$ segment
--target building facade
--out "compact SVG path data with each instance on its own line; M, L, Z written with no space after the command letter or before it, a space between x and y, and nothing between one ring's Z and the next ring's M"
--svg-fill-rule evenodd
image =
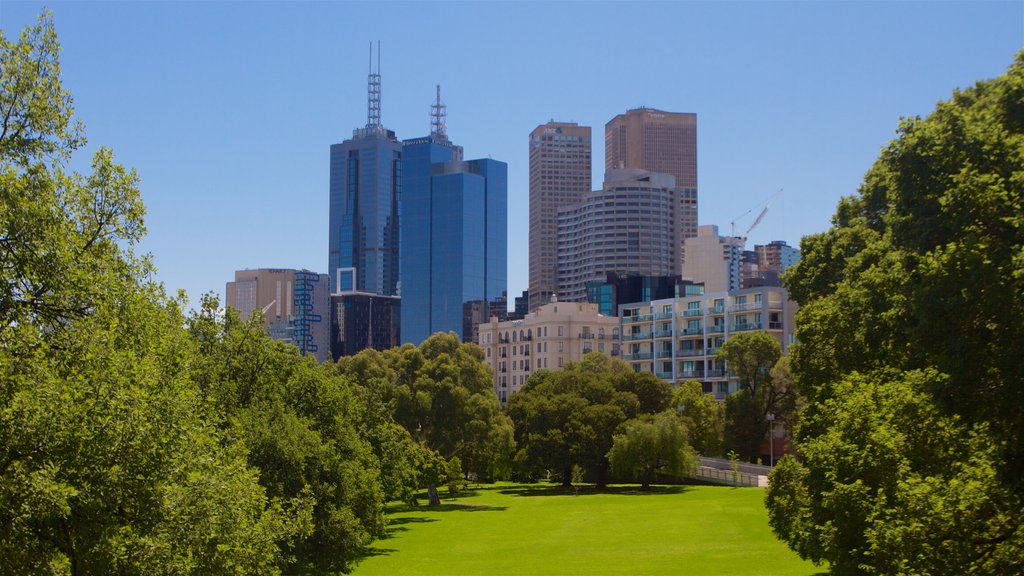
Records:
M704 284L706 293L719 292L740 289L743 285L743 264L744 242L741 237L719 236L717 226L705 225L698 228L698 235L684 240L683 247L682 277L687 280Z
M643 302L703 294L704 290L703 285L684 280L679 276L648 276L636 274L621 274L608 272L604 281L587 282L587 302L598 304L600 313L607 316L616 316L620 304Z
M344 292L330 295L330 348L332 357L336 360L343 356L350 356L369 348L381 351L400 345L400 315L401 299L394 296L386 296L362 292Z
M557 370L567 362L580 361L586 353L599 352L614 357L618 355L618 317L599 315L596 304L561 302L556 300L528 313L524 319L500 322L496 316L478 327L478 343L484 350L486 361L491 368L495 391L503 406L510 396L521 389L531 373L541 369Z
M406 312L401 321L401 342L418 344L435 332L455 332L463 341L475 342L476 326L488 320L492 302L504 302L507 290L507 164L493 159L462 161L462 149L449 143L441 121L436 118L431 136L404 141L402 173L402 194L404 221L401 240L403 269L401 294ZM438 95L438 110L442 106Z
M265 329L273 339L297 345L301 353L313 355L321 363L331 358L329 335L330 326L328 305L329 291L329 279L327 275L303 270L266 268L262 269L235 271L234 281L226 284L226 306L236 309L243 320L247 320L252 313L258 310L263 313Z
M697 114L667 112L651 108L637 108L616 116L605 125L605 169L632 168L673 175L679 191L680 215L682 231L685 238L697 235L698 186L697 171Z
M332 283L337 280L336 271L342 268L355 268L356 289L374 294L397 295L400 270L399 257L402 146L394 132L386 129L380 124L380 74L371 72L368 78L368 120L365 128L354 129L352 139L330 146L329 214L329 253L328 272Z
M535 128L529 135L529 308L534 309L550 301L557 288L558 255L557 251L558 209L579 203L592 189L591 128L573 123L551 121Z
M725 362L714 357L718 349L732 335L748 331L764 331L777 338L785 354L794 341L794 319L797 307L782 287L760 287L638 303L621 305L619 312L622 359L638 371L654 373L657 377L674 384L690 380L701 380L704 391L721 399L737 390L736 382L730 380Z
M764 271L773 271L779 274L783 273L791 266L797 263L800 258L800 250L789 246L785 241L777 240L764 245L755 245L755 251L757 258L759 270Z
M631 273L650 276L664 276L679 275L682 234L677 190L672 176L639 170L608 170L603 189L588 193L580 203L560 209L558 213L558 300L575 302L587 300L587 282L604 280L609 272L624 274Z

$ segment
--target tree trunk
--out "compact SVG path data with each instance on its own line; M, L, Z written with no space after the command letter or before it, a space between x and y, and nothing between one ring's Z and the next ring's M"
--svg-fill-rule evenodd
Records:
M433 506L437 506L441 504L440 498L438 493L437 486L433 484L428 484L428 505Z
M565 466L563 470L562 479L562 487L569 488L572 484L571 479L572 471L571 466Z

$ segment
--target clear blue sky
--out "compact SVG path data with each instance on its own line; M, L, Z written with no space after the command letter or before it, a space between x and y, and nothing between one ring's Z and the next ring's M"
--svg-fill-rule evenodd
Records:
M956 89L1001 74L1024 45L1024 2L884 2L436 3L50 2L63 52L64 79L89 136L88 150L75 163L83 167L97 146L112 147L119 161L140 174L149 234L141 249L151 252L168 291L185 288L195 303L206 290L221 294L236 268L289 267L327 270L328 148L366 123L366 80L369 41L382 40L383 124L405 139L429 133L429 108L438 82L448 109L448 134L472 158L492 156L509 164L509 296L527 288L528 132L549 119L578 122L594 129L594 184L600 186L603 170L603 125L616 114L641 105L698 115L699 221L728 231L732 220L764 202L779 187L785 190L747 245L779 239L796 245L803 235L826 229L839 197L853 193L881 148L892 138L900 116L925 115ZM4 0L0 5L0 27L9 39L35 19L43 3Z

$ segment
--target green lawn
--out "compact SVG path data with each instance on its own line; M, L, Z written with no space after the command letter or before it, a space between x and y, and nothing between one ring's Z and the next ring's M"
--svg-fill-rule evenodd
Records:
M441 508L394 506L389 509L389 538L377 541L354 571L355 576L389 575L445 576L559 575L671 575L682 574L791 575L808 576L826 571L802 560L774 537L767 524L763 489L704 486L655 487L650 494L628 487L600 493L587 491L578 496L547 485L500 484L476 489L456 499L444 499Z

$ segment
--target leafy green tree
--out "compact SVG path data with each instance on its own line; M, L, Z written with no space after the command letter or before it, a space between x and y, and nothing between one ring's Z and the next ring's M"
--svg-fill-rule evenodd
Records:
M807 400L795 435L801 462L786 458L773 474L767 502L773 530L805 558L829 562L834 573L922 573L1005 574L1024 572L1024 371L1024 145L1024 55L1020 53L1006 75L956 93L929 117L902 120L897 135L868 173L857 195L841 200L829 231L803 239L801 262L786 275L790 294L801 306L797 321L798 346L792 357L792 372Z
M647 415L625 422L618 433L614 437L613 445L608 455L612 471L617 477L625 479L639 479L642 483L642 488L648 490L658 474L678 478L696 466L696 456L689 446L685 428L671 410L653 415Z
M257 472L246 465L246 451L214 425L218 418L196 386L195 343L183 329L182 302L168 299L161 288L144 280L152 270L148 260L136 257L131 250L144 231L137 176L115 163L105 148L96 153L89 176L64 172L73 152L84 144L83 128L72 120L71 95L61 87L58 41L48 12L15 43L0 36L0 396L0 556L5 574L276 574L285 560L287 545L309 532L309 499L270 499L257 481Z
M673 395L672 406L676 411L687 430L690 443L696 452L705 456L718 456L722 454L723 446L725 415L724 404L716 400L712 394L704 394L700 381L687 381L682 383Z

